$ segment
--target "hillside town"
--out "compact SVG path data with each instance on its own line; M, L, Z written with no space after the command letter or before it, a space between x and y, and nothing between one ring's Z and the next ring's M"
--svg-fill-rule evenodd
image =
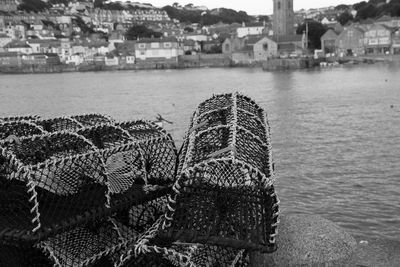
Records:
M43 72L114 69L139 69L214 66L254 65L275 58L298 58L317 54L321 57L338 57L372 55L400 55L400 17L384 15L375 18L355 19L363 9L356 10L354 6L340 5L336 7L293 11L293 1L284 1L274 0L274 13L270 15L250 16L245 13L222 9L214 9L210 10L206 7L189 4L182 6L177 3L161 8L136 2L112 2L96 1L59 0L37 1L43 5L42 9L34 10L41 5L37 4L32 8L24 0L0 0L0 72ZM199 21L194 22L177 14L199 14ZM228 11L238 17L236 21L231 21L221 14Z

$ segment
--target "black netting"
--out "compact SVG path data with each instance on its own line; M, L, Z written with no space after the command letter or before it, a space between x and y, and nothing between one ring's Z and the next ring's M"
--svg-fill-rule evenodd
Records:
M74 119L80 123L85 127L89 127L104 124L110 124L114 122L114 121L112 118L105 115L97 114L87 114L85 115L81 115L73 116L70 118Z
M82 128L84 126L77 121L71 118L65 117L60 117L58 118L49 119L41 120L36 120L35 123L40 126L46 131L50 132L65 131L76 131Z
M256 116L263 122L264 122L264 112L253 100L248 97L241 95L237 95L237 108L240 109L244 110Z
M4 139L16 137L21 137L35 135L39 135L44 133L44 130L40 127L28 121L8 121L10 122L5 122L1 123L0 121L0 139Z
M166 132L159 127L153 123L145 121L139 120L135 121L118 123L116 125L124 129L129 132L129 133L134 140L139 141L153 139L163 137L168 135Z
M146 175L143 156L143 152L138 144L134 142L128 132L119 127L111 125L102 125L83 129L77 132L89 140L99 149L102 155L106 174L110 192L112 197L112 201L120 199L123 195L132 192L128 190L135 190L134 186L135 183L143 184L146 180Z
M90 210L105 206L106 185L102 162L98 153L94 151L92 145L77 135L65 133L57 133L27 138L20 138L18 142L12 141L3 143L3 152L0 158L2 165L1 169L6 170L1 177L2 189L7 197L2 197L1 209L5 209L9 212L2 212L0 221L8 222L0 226L4 228L20 229L28 231L41 229L56 228L79 215L83 215Z
M214 110L219 110L227 107L233 104L232 98L232 94L226 94L222 95L215 95L215 96L200 104L198 108L198 115Z
M132 122L125 122L117 125L126 130L139 145L143 153L144 166L147 174L147 183L153 185L170 185L175 179L175 169L177 158L177 154L175 146L171 136L155 124L143 121L134 121Z
M0 266L5 267L49 267L53 266L52 262L48 258L41 250L32 246L23 245L19 246L10 245L4 244L0 244Z
M117 253L124 246L130 237L128 236L129 232L120 224L111 219L106 220L95 221L64 232L53 237L51 237L39 243L38 246L47 254L54 264L58 264L62 266L98 266L107 263L113 263L113 254Z

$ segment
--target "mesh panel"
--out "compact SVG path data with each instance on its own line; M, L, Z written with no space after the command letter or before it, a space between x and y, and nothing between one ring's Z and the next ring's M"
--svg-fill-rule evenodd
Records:
M77 131L77 130L82 128L84 126L77 121L73 119L66 117L62 117L58 118L42 120L36 120L35 123L40 126L46 131L50 132L65 131Z
M231 105L232 105L232 99L231 94L226 94L222 95L216 95L208 100L200 104L198 108L198 114L200 115L206 112L208 112L214 110L219 110L227 107Z
M37 245L40 247L50 255L50 259L56 264L60 264L62 266L84 266L96 263L101 259L113 253L126 243L126 236L124 236L124 232L119 225L114 223L111 221L101 221L89 224L61 233L42 242Z
M133 142L128 132L119 127L110 125L101 125L83 129L77 132L91 141L100 151L103 157L105 165L105 169L110 189L111 195L120 194L125 192L131 188L136 181L146 181L146 176L143 159L143 153L141 150L139 145Z
M82 115L72 116L71 118L76 120L77 121L85 127L90 127L102 124L109 124L114 122L114 120L112 118L105 115L97 114L85 114L87 115Z
M177 158L175 145L170 135L164 130L152 123L143 121L136 121L132 122L128 122L116 124L128 132L136 142L138 141L143 153L144 165L147 175L147 180L150 185L162 185L171 184L175 179L175 169Z
M4 164L0 169L8 169L2 177L2 183L6 186L3 190L9 190L0 209L16 210L16 213L6 212L0 214L1 221L13 222L12 228L28 230L51 227L58 225L62 222L69 220L90 210L99 207L105 207L105 193L107 188L104 182L103 167L100 159L100 155L93 151L92 145L77 135L65 133L57 133L29 138L20 138L20 143L12 142L3 143L4 149L0 161ZM6 228L11 223L6 223L0 226ZM31 227L27 228L28 222L32 223ZM28 207L31 214L27 216Z
M30 122L26 121L12 121L8 122L0 123L0 139L5 139L9 137L15 136L16 137L21 137L33 135L39 135L44 133L44 130L36 125Z

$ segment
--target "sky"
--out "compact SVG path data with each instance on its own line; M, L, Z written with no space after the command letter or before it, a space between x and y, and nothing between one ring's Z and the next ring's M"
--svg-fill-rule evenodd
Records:
M150 3L154 6L158 7L162 7L168 5L172 5L175 1L182 5L187 5L185 4L191 3L197 6L207 6L209 9L221 7L230 8L238 11L241 10L246 11L250 15L263 15L272 14L273 0L250 0L246 1L230 0L221 0L217 1L213 0L188 0L184 1L164 0L130 0L133 2L137 1L144 3ZM363 0L294 0L294 9L296 10L323 7L332 6L336 6L340 4L346 4L348 5L360 2Z

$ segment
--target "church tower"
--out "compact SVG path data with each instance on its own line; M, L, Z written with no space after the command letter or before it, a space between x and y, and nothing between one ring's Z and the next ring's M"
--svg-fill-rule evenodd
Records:
M273 31L275 36L289 35L293 35L295 34L294 27L294 17L293 0L273 0L273 11L274 9L273 18Z

